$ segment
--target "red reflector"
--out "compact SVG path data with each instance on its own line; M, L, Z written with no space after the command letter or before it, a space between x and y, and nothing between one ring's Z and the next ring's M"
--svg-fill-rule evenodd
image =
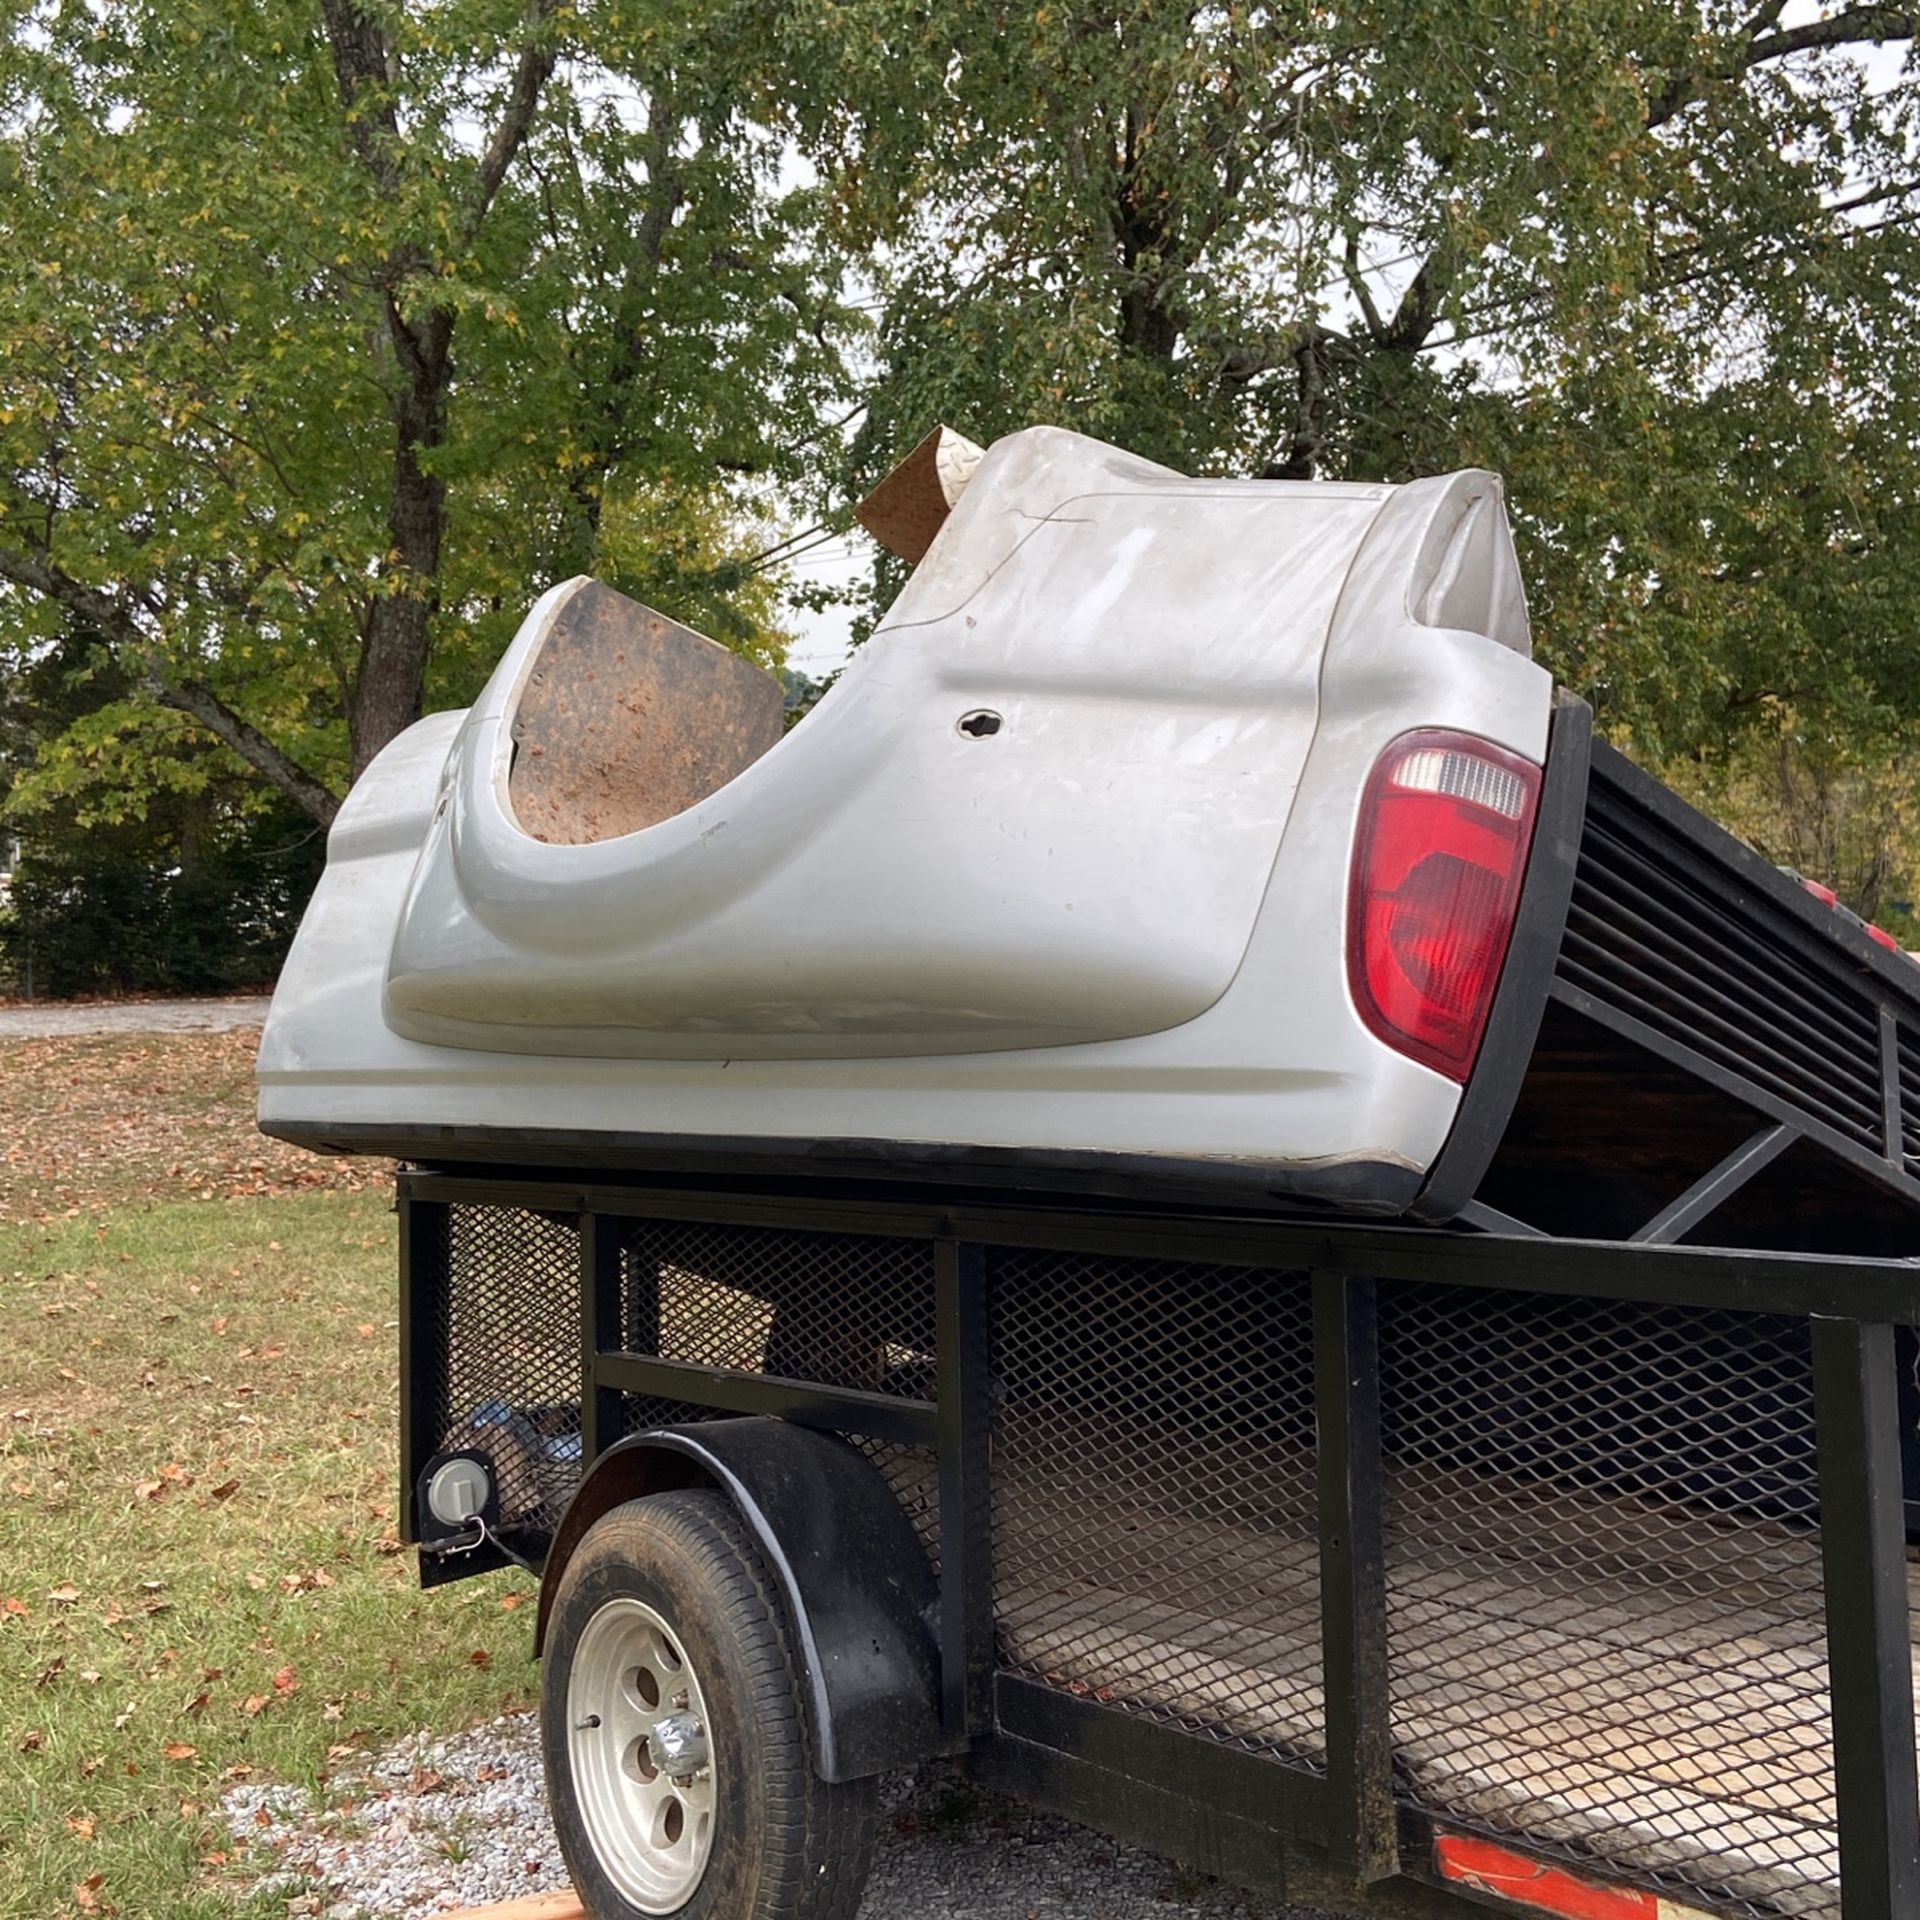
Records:
M1863 923L1868 936L1889 951L1901 954L1904 950L1897 939L1878 926L1872 923Z
M1502 968L1519 898L1541 775L1533 764L1472 736L1425 730L1400 737L1385 750L1370 776L1362 803L1349 896L1348 965L1350 989L1366 1026L1387 1045L1464 1082L1477 1054Z
M1661 1903L1656 1896L1635 1891L1598 1886L1488 1842L1463 1836L1444 1834L1435 1837L1435 1858L1441 1878L1477 1892L1493 1895L1528 1907L1577 1920L1660 1920Z
M1833 889L1803 876L1799 876L1799 883L1804 890L1830 908L1836 908L1838 904L1837 895Z

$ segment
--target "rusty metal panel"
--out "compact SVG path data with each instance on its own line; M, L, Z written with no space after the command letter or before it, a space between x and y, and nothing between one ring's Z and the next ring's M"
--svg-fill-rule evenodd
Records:
M784 694L778 679L693 630L597 582L588 582L563 605L532 667L511 724L515 750L509 786L512 809L523 831L545 843L582 844L633 833L684 811L726 784L774 745L783 732Z

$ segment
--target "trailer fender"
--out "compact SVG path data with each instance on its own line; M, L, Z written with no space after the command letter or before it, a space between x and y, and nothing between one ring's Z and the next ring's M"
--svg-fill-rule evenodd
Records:
M817 1771L828 1783L851 1780L917 1763L948 1746L940 1726L936 1641L937 1585L925 1550L887 1482L862 1454L844 1439L774 1418L744 1416L663 1428L629 1437L603 1453L586 1475L556 1529L542 1575L534 1650L543 1650L553 1596L573 1551L598 1517L625 1502L670 1489L709 1486L729 1496L753 1535L788 1606L800 1655Z

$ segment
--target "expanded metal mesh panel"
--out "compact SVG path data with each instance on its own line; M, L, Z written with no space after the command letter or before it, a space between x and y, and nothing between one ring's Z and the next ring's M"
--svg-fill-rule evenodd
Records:
M721 1410L653 1395L621 1394L620 1399L620 1417L618 1438L670 1426L684 1425L728 1416Z
M1409 1284L1382 1288L1383 1420L1389 1467L1387 1548L1393 1728L1402 1791L1447 1820L1739 1914L1837 1916L1836 1845L1810 1356L1804 1321Z
M937 1572L940 1564L938 1474L937 1456L932 1449L860 1435L847 1437L878 1468L912 1522Z
M1323 1764L1310 1288L1302 1275L1091 1256L1003 1250L990 1256L996 1386L993 1447L994 1581L1002 1666L1043 1683L1244 1749Z
M437 1404L443 1447L481 1447L495 1459L503 1527L550 1533L578 1481L580 1469L580 1315L579 1238L575 1217L500 1206L456 1206L450 1208L447 1276L447 1330Z
M629 1222L624 1239L627 1338L630 1349L673 1361L787 1377L827 1386L871 1390L927 1401L935 1397L933 1255L930 1242L885 1237L802 1232L663 1221Z
M1677 832L1634 796L1644 777L1606 750L1597 748L1567 927L1558 966L1559 977L1877 1154L1885 1148L1877 1006L1859 971L1836 942L1831 950L1793 923L1784 907L1772 907L1737 873L1691 856Z

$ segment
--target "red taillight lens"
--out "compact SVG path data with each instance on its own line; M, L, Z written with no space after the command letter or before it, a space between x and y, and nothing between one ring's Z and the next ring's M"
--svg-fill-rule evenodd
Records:
M1348 968L1353 997L1368 1028L1394 1048L1460 1081L1466 1079L1478 1051L1509 941L1527 857L1541 775L1533 764L1472 736L1424 730L1403 736L1387 747L1369 778L1362 805L1349 895Z

